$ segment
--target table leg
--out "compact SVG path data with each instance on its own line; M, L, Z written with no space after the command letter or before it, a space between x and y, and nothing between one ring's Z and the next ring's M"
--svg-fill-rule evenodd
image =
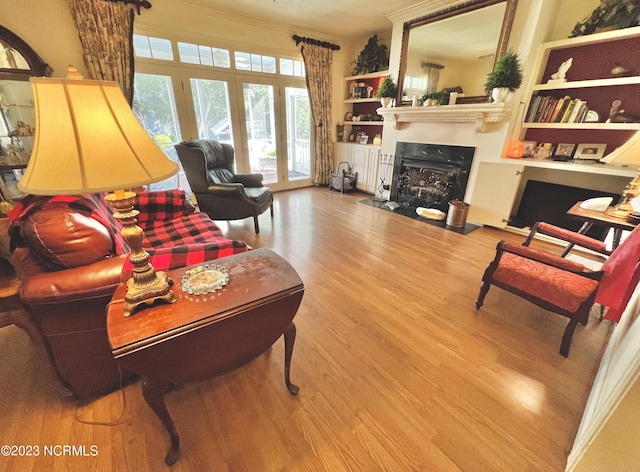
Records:
M616 249L619 245L621 241L621 238L623 230L618 228L614 228L613 233L612 247L612 251Z
M163 395L172 385L164 382L158 382L148 378L143 378L142 389L143 396L146 402L162 422L170 436L171 446L165 458L165 464L172 465L177 461L179 453L179 437L173 423L166 406Z
M289 327L285 330L284 334L285 352L285 364L284 368L285 382L287 387L291 394L296 395L299 391L299 386L298 386L290 382L290 369L293 350L295 341L296 333L296 328L294 323L292 322Z

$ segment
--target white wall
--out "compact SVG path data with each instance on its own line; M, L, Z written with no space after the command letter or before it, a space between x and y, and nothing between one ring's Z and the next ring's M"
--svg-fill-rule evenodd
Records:
M68 64L75 65L81 73L86 74L81 54L81 48L77 33L69 10L67 0L0 0L1 24L24 40L53 70L52 77L66 77Z

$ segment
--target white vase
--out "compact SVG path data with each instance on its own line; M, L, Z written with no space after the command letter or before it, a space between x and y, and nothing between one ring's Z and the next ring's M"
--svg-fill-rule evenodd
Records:
M380 100L382 107L384 107L386 108L391 106L392 97L381 97Z
M499 87L501 88L494 88L492 91L492 96L494 103L501 103L506 101L509 96L510 92L509 88L503 87Z

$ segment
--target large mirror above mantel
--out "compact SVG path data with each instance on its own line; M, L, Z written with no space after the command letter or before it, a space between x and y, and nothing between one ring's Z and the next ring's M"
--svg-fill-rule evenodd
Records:
M472 0L405 22L403 26L401 57L398 81L399 86L398 103L410 104L412 97L422 95L427 91L448 89L463 93L456 103L483 103L489 101L484 92L484 85L487 75L492 69L496 61L506 50L518 0Z

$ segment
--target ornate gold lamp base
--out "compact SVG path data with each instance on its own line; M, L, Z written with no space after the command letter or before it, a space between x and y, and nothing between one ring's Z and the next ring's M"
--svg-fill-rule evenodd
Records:
M134 267L132 277L127 283L127 293L125 297L124 317L132 315L137 307L143 304L151 305L157 300L162 300L168 303L173 303L177 300L171 289L172 281L165 272L160 271L156 272L150 262L150 255L142 248L143 230L135 224L139 211L133 209L136 193L119 190L105 197L110 206L114 209L114 217L124 226L120 234L131 249L130 260Z
M639 188L640 182L639 175L628 184L622 192L623 200L614 207L606 210L606 213L612 216L625 219L634 211L634 209L630 202L640 194L640 190Z

